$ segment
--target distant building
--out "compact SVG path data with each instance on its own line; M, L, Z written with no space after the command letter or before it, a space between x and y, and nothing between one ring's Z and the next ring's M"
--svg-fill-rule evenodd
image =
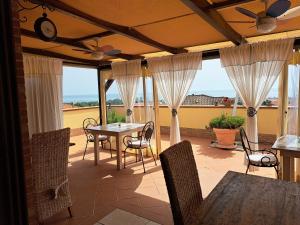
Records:
M186 96L185 101L184 99L183 105L222 105L223 103L223 99L226 97L214 97L202 94L198 95L193 94L191 95ZM234 103L234 98L228 98L233 101Z

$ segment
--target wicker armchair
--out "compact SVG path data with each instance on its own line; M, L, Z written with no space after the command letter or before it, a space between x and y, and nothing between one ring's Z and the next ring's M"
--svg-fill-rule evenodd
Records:
M188 141L183 141L170 147L166 150L160 154L161 165L162 167L166 183L172 211L174 223L176 225L191 225L198 224L198 215L201 204L203 200L201 188L196 165L195 160L193 155L191 143Z
M70 128L66 128L60 130L37 134L33 134L32 139L32 159L35 203L40 224L41 222L64 209L68 209L70 217L72 217L71 209L70 208L72 205L68 182L67 171L69 147L70 135Z

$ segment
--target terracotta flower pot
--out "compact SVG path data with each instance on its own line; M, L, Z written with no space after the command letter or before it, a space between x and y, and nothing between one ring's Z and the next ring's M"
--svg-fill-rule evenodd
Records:
M231 149L236 147L235 144L235 139L236 133L239 131L236 129L223 129L213 128L214 133L215 132L217 139L218 143L218 147L222 148L226 148Z

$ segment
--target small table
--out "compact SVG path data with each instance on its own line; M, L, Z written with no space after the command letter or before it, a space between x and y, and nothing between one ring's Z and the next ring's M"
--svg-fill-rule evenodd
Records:
M282 156L282 163L281 161L282 167L282 179L289 181L294 181L294 158L300 158L300 146L299 137L295 135L286 135L278 138L272 147L272 149L275 149L280 151L280 156Z
M112 136L116 137L116 141L117 161L117 168L119 171L122 167L122 136L127 135L129 135L135 132L142 130L144 126L144 124L134 123L111 123L113 124L109 124L100 126L96 126L87 128L87 129L94 137L94 160L96 166L98 164L99 156L99 134L103 135Z
M286 181L238 173L230 171L223 178L203 202L198 213L198 225L300 225L300 185L297 183L286 182Z

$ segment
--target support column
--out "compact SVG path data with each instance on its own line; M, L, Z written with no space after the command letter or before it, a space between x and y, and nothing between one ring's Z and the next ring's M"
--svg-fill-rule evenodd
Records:
M279 128L277 134L277 136L282 136L286 134L287 134L287 123L288 103L288 65L286 62L281 72L279 79L279 104L278 108L279 120Z
M278 122L279 126L277 132L277 137L279 137L287 134L287 130L288 102L288 65L289 64L285 63L279 77L279 96L278 103L279 101L278 110L278 116L279 114ZM279 159L281 163L280 167L279 176L281 178L283 178L283 166L284 160L282 156L282 154L280 154L280 159Z
M147 93L146 78L144 74L143 75L143 90L144 106L144 121L146 124L147 120Z
M300 74L297 76L299 76L298 91L298 100L297 117L297 135L299 138L300 134L300 110L299 112L300 106ZM296 161L296 182L300 182L300 159L298 158L294 161Z
M157 89L156 83L154 79L155 78L152 78L153 88L154 107L155 113L155 128L156 140L156 148L157 158L161 151L161 142L160 127L159 110L159 103Z
M107 119L106 102L106 95L105 84L105 80L104 76L101 76L101 72L100 71L99 88L99 94L101 101L101 107L100 105L101 111L100 115L101 117L102 125L106 125L107 123Z

